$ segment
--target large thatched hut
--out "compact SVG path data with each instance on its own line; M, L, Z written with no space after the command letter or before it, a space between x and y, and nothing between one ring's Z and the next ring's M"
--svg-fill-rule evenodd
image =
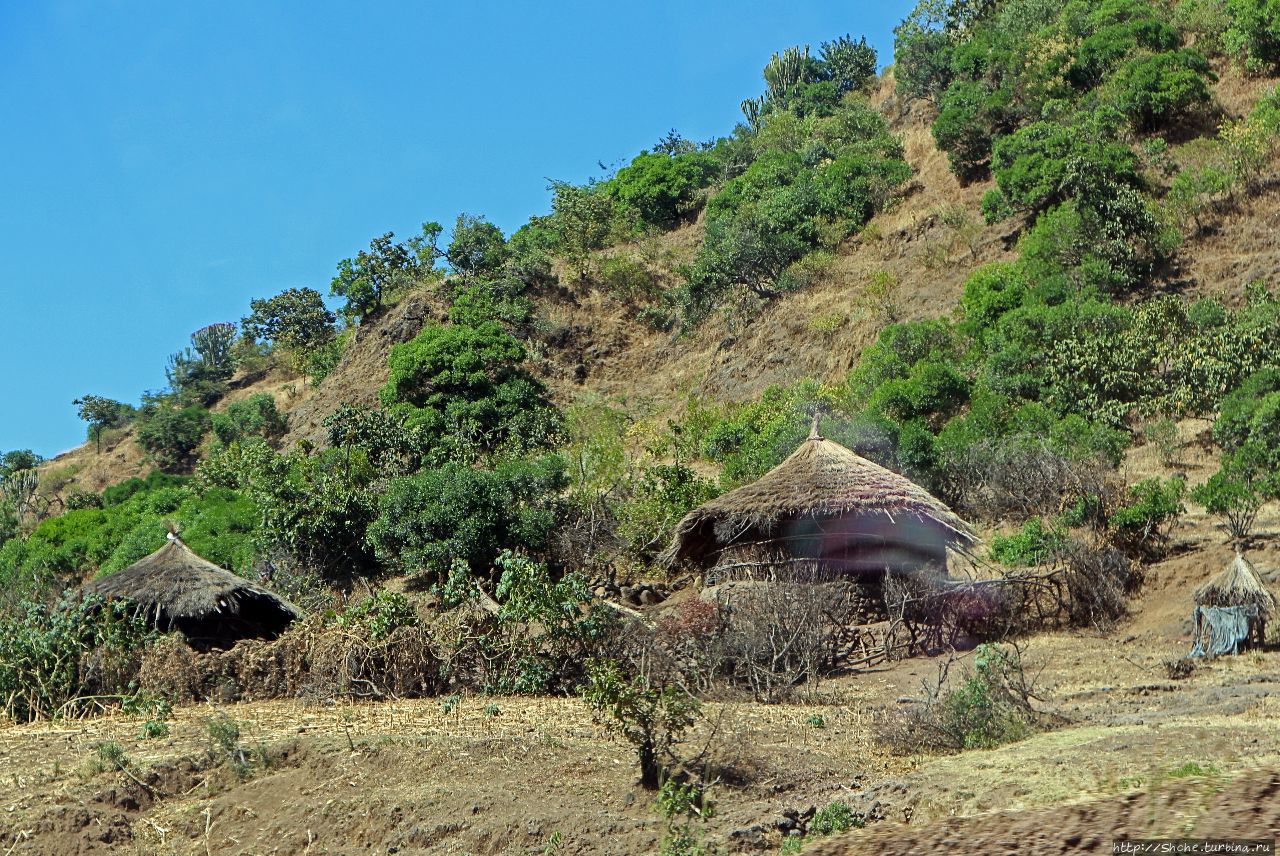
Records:
M1206 653L1223 653L1228 650L1237 650L1240 642L1259 646L1264 643L1266 621L1277 610L1277 599L1267 587L1250 561L1238 551L1233 560L1225 570L1196 588L1193 598L1197 606L1194 614L1196 645Z
M84 586L84 591L110 600L120 599L130 601L161 631L179 631L195 648L226 647L243 638L275 638L301 615L298 609L284 599L262 586L237 576L201 558L173 535L159 550L118 572L92 581Z
M729 492L693 510L678 523L673 541L661 558L667 565L693 565L714 580L782 571L831 578L852 578L878 584L887 571L915 572L925 568L945 569L948 548L965 546L976 539L970 527L936 498L903 476L870 461L820 434L816 422L810 436L786 459L755 482Z

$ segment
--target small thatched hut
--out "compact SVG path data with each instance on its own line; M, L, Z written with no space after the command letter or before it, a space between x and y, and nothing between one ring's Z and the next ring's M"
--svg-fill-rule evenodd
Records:
M1277 599L1267 587L1250 561L1238 551L1227 569L1199 586L1192 595L1197 606L1195 614L1197 640L1202 640L1205 634L1216 632L1214 628L1220 624L1218 612L1232 611L1234 615L1224 616L1243 626L1235 634L1245 633L1239 639L1231 640L1231 648L1243 641L1260 646L1264 641L1266 620L1277 610ZM1219 640L1219 646L1227 645L1225 640Z
M84 591L109 599L129 600L161 631L179 631L195 648L228 647L243 638L275 638L302 615L297 608L263 586L237 576L201 558L172 534L169 541L158 550L119 572L92 581L84 586Z
M948 548L966 545L976 540L971 528L937 499L909 480L820 435L816 421L810 435L789 457L758 480L723 495L690 512L678 523L672 543L660 558L668 565L691 564L716 579L741 575L740 571L792 569L796 573L880 583L886 571L915 572L926 567L945 568Z

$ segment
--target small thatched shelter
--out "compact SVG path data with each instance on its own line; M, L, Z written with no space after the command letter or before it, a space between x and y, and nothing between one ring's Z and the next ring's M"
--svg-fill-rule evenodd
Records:
M84 591L110 600L119 599L130 601L161 631L180 631L194 647L228 647L243 638L275 638L302 614L296 607L261 585L237 576L207 561L194 553L176 536L170 535L169 541L158 550L119 572L94 580L84 586Z
M1215 612L1229 610L1240 614L1229 617L1243 623L1247 636L1239 639L1259 646L1264 642L1266 621L1277 610L1277 599L1267 587L1250 561L1238 551L1227 569L1196 588L1193 595L1197 608L1195 614L1197 640L1207 631L1207 627L1219 622Z
M758 480L723 495L690 512L677 525L673 541L660 559L668 565L691 564L717 579L740 575L740 571L793 569L796 573L880 583L887 571L915 572L926 567L945 568L948 547L964 547L976 540L971 528L937 499L909 480L820 435L816 420L810 435L789 457Z

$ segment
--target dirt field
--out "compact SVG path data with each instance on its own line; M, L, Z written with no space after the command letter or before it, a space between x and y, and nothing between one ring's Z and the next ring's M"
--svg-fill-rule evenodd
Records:
M375 704L309 705L291 702L179 708L165 738L142 739L142 717L115 716L0 728L0 853L323 854L368 853L657 853L665 828L651 796L638 788L630 749L604 732L576 699L476 698L451 706L438 700ZM823 685L818 698L806 705L710 705L720 782L713 791L717 813L698 830L714 853L778 852L785 815L839 800L880 821L845 837L814 843L812 853L930 852L1031 852L1029 841L1055 845L1045 852L1104 850L1114 836L1186 833L1270 835L1280 820L1280 803L1267 799L1280 785L1280 655L1270 652L1220 660L1179 681L1168 680L1160 663L1186 646L1177 639L1133 638L1122 627L1116 635L1050 634L1031 641L1028 660L1041 664L1046 708L1071 719L1069 726L1000 748L939 757L895 758L873 740L870 713L916 691L936 665L924 658ZM250 766L243 780L213 751L206 720L219 713L237 721ZM129 760L128 771L93 769L98 744L117 740Z

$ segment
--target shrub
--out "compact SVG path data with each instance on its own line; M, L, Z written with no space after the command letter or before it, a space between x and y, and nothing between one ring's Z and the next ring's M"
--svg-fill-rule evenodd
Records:
M972 667L965 670L958 684L947 688L947 676L952 660L942 664L936 682L924 684L924 699L904 714L886 717L880 721L880 737L899 752L914 752L924 749L952 751L993 747L1022 739L1030 734L1040 718L1033 709L1034 687L1026 672L1018 647L981 644L975 651Z
M617 216L614 199L607 193L606 185L591 183L584 186L553 180L550 187L553 193L552 214L545 222L550 231L553 250L568 262L581 280L587 278L592 270L591 253L606 246L615 228Z
M144 619L133 615L126 603L103 604L99 599L68 599L54 606L26 602L11 612L0 612L0 714L19 721L76 713L87 708L88 702L76 701L87 695L121 693L133 675L135 653L153 637Z
M658 227L669 228L694 211L699 190L708 186L720 173L720 165L712 152L692 151L673 155L657 152L640 154L627 166L622 168L606 186L610 194L620 202L635 209L643 221Z
M190 406L181 409L167 406L159 406L143 410L138 420L136 441L152 458L160 468L172 472L188 472L195 463L197 450L210 426L210 413L201 406Z
M993 115L993 107L998 102L997 95L978 82L957 80L949 86L939 102L939 113L932 127L934 137L939 148L947 152L953 172L964 181L980 177L985 171L998 121Z
M247 399L229 404L224 412L211 414L212 431L220 442L227 444L252 436L258 436L268 440L278 440L287 430L287 417L278 411L274 397L269 393L258 393Z
M817 811L809 824L809 832L814 835L823 836L837 834L853 828L860 828L864 826L865 820L862 815L854 811L847 803L840 801L833 801Z
M1259 70L1269 64L1273 66L1280 62L1280 3L1275 0L1226 0L1226 7L1232 23L1223 37L1227 47L1244 56L1250 69Z
M1009 536L997 536L992 539L991 553L993 558L1005 565L1014 566L1038 565L1056 557L1065 543L1065 532L1055 527L1046 527L1042 520L1037 518L1026 522L1019 533Z
M965 313L965 321L979 334L994 325L1003 314L1021 306L1028 292L1028 284L1022 269L1015 265L1004 263L994 263L977 269L969 277L965 284L961 303Z
M451 296L449 318L454 324L477 327L487 322L497 322L510 327L518 327L527 323L533 315L533 303L523 292L525 285L520 279L502 279L489 282L477 283L463 286L454 290Z
M1165 541L1168 528L1184 509L1182 499L1185 493L1185 480L1180 477L1175 477L1165 481L1155 478L1140 481L1129 488L1128 502L1115 510L1110 517L1110 523L1124 541L1141 547Z
M393 347L389 356L390 378L380 391L381 400L411 428L421 428L425 436L438 437L440 448L462 454L468 450L488 451L504 445L523 451L549 445L559 432L559 418L542 384L517 365L526 357L523 344L492 321L476 325L431 325L410 341Z
M688 467L680 464L658 464L644 469L630 487L630 492L617 509L618 533L633 555L644 560L652 560L668 543L675 526L683 516L695 507L713 497L717 491L712 483Z
M653 297L660 287L654 276L643 264L622 256L614 256L602 261L600 268L599 279L602 286L612 295L626 302L637 302Z
M374 553L387 565L408 572L426 571L433 579L442 580L457 559L476 569L488 569L504 547L522 547L535 550L544 546L559 514L558 492L566 485L563 461L553 456L541 459L505 461L494 470L483 470L453 462L415 475L392 480L378 501L378 516L368 528L367 540Z
M1203 55L1194 50L1181 50L1136 57L1125 64L1113 78L1110 85L1115 106L1140 128L1147 129L1162 126L1209 102L1210 95L1206 80L1217 80Z
M953 24L951 16L954 6L922 0L894 30L894 67L898 90L908 96L934 100L947 88L952 76L951 62L952 42L951 34L947 31Z
M1119 143L1097 138L1088 128L1068 126L1054 122L1037 122L999 140L992 155L992 168L1005 199L1013 205L1023 209L1040 210L1065 199L1072 189L1071 176L1084 163L1093 175L1111 182L1134 185L1138 184L1137 159L1131 149Z
M413 603L403 594L383 589L346 608L338 618L339 627L360 628L370 641L376 642L384 639L399 627L414 626L419 623L419 616Z
M264 554L279 550L322 575L343 576L367 572L376 566L375 557L365 541L365 531L377 512L377 500L371 486L377 474L364 456L338 448L310 456L299 450L279 455L260 439L252 438L215 451L198 467L197 483L202 491L217 487L235 490L251 501L256 513L255 541Z
M502 693L544 693L574 685L582 676L583 662L613 646L619 629L616 614L600 605L592 595L588 581L580 573L569 571L555 580L545 565L505 549L495 560L498 578L495 594L500 603L495 627L487 634L484 643L490 668L485 683L486 691Z

